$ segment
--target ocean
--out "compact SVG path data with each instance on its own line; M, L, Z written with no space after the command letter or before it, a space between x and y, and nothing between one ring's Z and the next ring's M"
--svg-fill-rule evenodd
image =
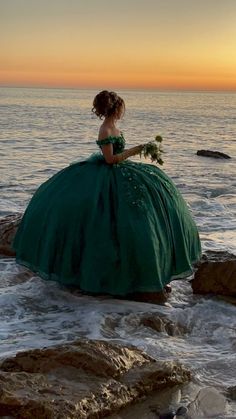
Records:
M36 276L22 282L23 268L17 266L11 257L0 261L0 302L1 324L0 333L2 358L24 349L48 346L73 340L81 336L96 339L108 339L118 343L135 345L157 359L179 360L192 370L193 379L187 392L183 396L183 404L191 400L199 389L212 386L223 393L230 387L236 385L236 307L218 299L192 295L189 282L175 280L169 306L157 306L150 304L122 301L106 297L97 298L73 294L51 282L46 282ZM118 92L126 102L125 118L120 123L120 127L126 139L127 147L150 141L158 134L163 136L164 160L163 169L173 180L187 201L200 232L203 250L226 250L236 255L236 93L212 92L178 92L122 90ZM91 114L92 100L97 92L92 90L24 88L2 88L0 94L0 217L23 211L37 187L56 172L76 160L84 159L97 150L96 140L100 121ZM138 324L141 315L146 312L163 314L189 331L183 335L169 336L165 332L159 333ZM219 160L195 155L198 149L218 150L233 157L228 160ZM236 401L227 401L226 418L236 418Z

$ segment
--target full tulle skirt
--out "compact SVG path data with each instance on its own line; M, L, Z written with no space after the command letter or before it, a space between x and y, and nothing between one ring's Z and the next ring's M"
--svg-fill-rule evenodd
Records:
M189 275L192 271L192 264L199 259L201 252L200 242L197 229L185 201L169 177L159 168L150 164L138 163L128 160L116 165L108 165L100 153L85 160L72 164L60 171L40 186L33 196L26 210L14 240L13 247L15 249L17 262L26 266L46 280L54 280L66 286L74 286L86 292L101 293L124 296L136 292L159 292L172 280Z

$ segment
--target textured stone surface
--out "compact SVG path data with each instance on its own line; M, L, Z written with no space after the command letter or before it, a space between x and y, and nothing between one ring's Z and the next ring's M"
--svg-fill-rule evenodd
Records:
M88 418L101 418L111 414L149 394L155 390L159 391L163 389L187 382L190 378L190 373L179 364L172 362L155 361L144 353L132 347L123 347L103 341L79 340L73 343L45 349L22 352L13 357L4 360L0 366L0 416L10 416L20 419L38 418L43 419Z
M200 390L197 395L195 399L188 406L188 417L192 419L204 419L211 418L218 419L223 418L225 413L226 407L226 399L218 390L213 387L205 387Z
M187 333L187 329L183 326L178 323L175 323L166 317L152 313L152 314L148 315L144 315L140 320L140 324L150 328L158 332L162 332L166 333L170 336L182 336Z
M232 386L227 389L227 396L231 399L235 401L236 401L236 385L234 386Z
M21 219L23 215L19 214L13 214L0 219L0 255L9 256L14 256L14 252L11 247L13 240Z
M228 155L224 153L216 151L206 150L198 150L197 153L197 155L208 157L211 157L219 159L229 159L232 158Z
M236 256L231 254L227 252L217 252L209 251L204 255L191 283L192 287L194 293L201 294L210 294L221 295L225 296L236 297Z

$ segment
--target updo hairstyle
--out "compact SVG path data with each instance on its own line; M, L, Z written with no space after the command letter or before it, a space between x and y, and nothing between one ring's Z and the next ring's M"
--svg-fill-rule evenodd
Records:
M101 119L104 117L107 117L114 116L118 118L121 116L121 112L125 110L125 105L124 100L115 93L116 92L104 90L97 94L94 99L93 104L92 112Z

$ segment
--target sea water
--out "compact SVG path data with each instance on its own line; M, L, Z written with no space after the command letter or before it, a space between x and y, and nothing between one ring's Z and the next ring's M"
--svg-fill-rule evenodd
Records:
M169 307L104 298L97 298L72 294L53 282L46 282L35 276L25 281L25 269L15 265L14 259L0 259L0 273L1 357L5 357L24 349L48 346L82 337L111 340L118 343L135 345L158 359L179 360L192 370L192 390L185 396L184 403L191 402L197 390L211 386L224 394L228 388L236 385L236 307L220 300L192 295L190 284L185 281L175 281ZM163 170L171 177L185 198L199 229L203 250L224 250L236 254L236 93L135 91L124 90L118 92L126 101L126 112L120 127L126 139L127 147L150 141L158 134L162 135L165 154ZM0 217L23 211L37 187L56 172L76 160L84 159L97 150L96 141L99 122L91 113L92 99L97 92L91 90L57 89L0 88ZM140 324L140 319L148 313L165 316L182 327L185 332L171 336L164 332L156 332ZM216 150L229 154L231 159L219 160L196 156L198 149ZM236 418L236 403L228 400L225 417Z

